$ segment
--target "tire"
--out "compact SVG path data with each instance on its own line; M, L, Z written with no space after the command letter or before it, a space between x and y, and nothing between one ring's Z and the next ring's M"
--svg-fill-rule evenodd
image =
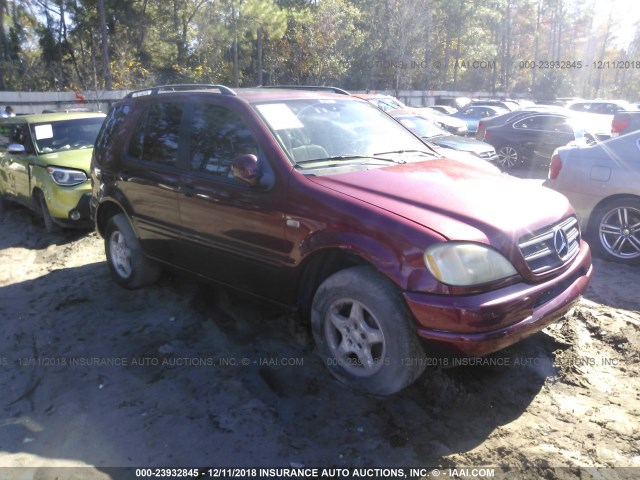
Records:
M608 260L633 265L640 264L640 199L628 197L630 198L620 198L609 202L598 208L592 215L591 227L592 246L596 254Z
M108 221L105 232L105 252L109 269L115 281L121 286L128 289L137 289L155 283L159 277L161 272L159 267L145 256L138 240L125 214L116 214Z
M355 389L378 395L388 395L398 392L415 381L424 370L424 352L416 333L416 325L397 288L387 279L369 267L355 267L337 272L324 281L315 294L312 305L311 320L314 339L325 364L337 379Z
M497 150L497 154L498 158L496 162L501 170L510 170L514 168L523 163L522 155L520 151L515 147L509 144L505 144L500 146Z
M43 193L38 191L35 195L35 200L37 203L39 213L43 221L44 226L47 232L51 234L56 234L62 232L62 227L54 221L50 213Z

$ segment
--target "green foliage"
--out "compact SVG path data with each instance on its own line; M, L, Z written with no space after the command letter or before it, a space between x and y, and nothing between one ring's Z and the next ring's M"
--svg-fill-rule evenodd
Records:
M156 83L185 82L211 82L245 86L259 84L332 84L351 89L403 89L477 91L516 93L549 99L559 96L620 96L632 99L640 98L640 69L568 69L560 71L539 67L535 62L557 60L581 60L585 62L623 60L640 61L640 35L624 48L614 41L617 32L614 18L596 18L591 4L573 0L104 0L109 61L103 63L101 30L97 0L0 0L0 89L31 90L104 89L107 74L111 75L113 88L136 88ZM523 67L523 62L535 63L534 68Z

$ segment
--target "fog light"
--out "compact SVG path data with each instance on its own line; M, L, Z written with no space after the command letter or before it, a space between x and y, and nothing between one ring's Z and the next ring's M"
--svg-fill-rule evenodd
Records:
M70 218L75 221L79 220L81 216L80 212L77 210L72 210L70 213Z

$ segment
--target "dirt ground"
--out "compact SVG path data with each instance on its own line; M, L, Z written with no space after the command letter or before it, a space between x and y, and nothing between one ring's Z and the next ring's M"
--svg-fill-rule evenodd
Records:
M595 260L595 277L577 309L565 320L491 358L493 363L452 368L429 368L417 383L394 397L378 398L356 394L334 381L316 356L309 331L288 313L178 276L165 275L158 285L138 292L121 289L110 279L100 238L95 234L49 235L22 207L10 206L0 219L0 467L58 465L188 467L198 466L435 467L444 468L494 466L505 472L529 472L536 478L640 478L640 269ZM591 467L638 467L634 469L599 470Z

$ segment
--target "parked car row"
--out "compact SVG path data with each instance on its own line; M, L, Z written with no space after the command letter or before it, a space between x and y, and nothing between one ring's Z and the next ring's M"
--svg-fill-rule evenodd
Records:
M373 394L391 394L414 382L425 368L424 355L484 355L517 342L562 317L575 303L592 276L590 248L581 236L578 220L566 197L540 186L491 170L481 159L469 163L447 158L388 115L359 98L323 90L295 89L233 89L216 85L156 87L133 92L110 110L95 140L88 181L83 167L56 164L76 142L53 143L59 135L52 119L39 119L27 127L37 158L14 147L12 155L20 157L20 169L46 171L52 181L91 186L90 211L97 230L104 239L107 264L115 282L130 290L152 284L163 269L174 269L297 309L310 323L319 352L334 377L352 386ZM19 177L7 174L14 163L3 149L0 192L8 196ZM78 145L78 151L91 151L89 143Z
M392 394L413 383L424 371L426 355L485 355L515 343L562 317L572 308L592 276L591 254L582 232L600 240L595 249L615 260L636 263L640 255L640 208L638 182L639 135L624 136L601 143L555 149L546 188L487 168L485 143L449 137L418 113L392 108L389 115L365 101L344 93L305 88L231 89L221 85L169 86L133 91L107 113L24 117L0 121L0 194L35 208L55 226L90 220L104 240L107 265L115 283L132 290L154 284L163 269L173 269L296 309L309 321L320 356L336 379L372 394ZM544 131L549 143L518 147L527 154L544 156L554 149L556 136L566 142L584 137L564 115L537 111L510 116L505 124L485 127L485 137L496 139L506 129L514 140L523 131ZM476 161L460 161L441 154L452 146ZM85 154L93 150L89 166Z

